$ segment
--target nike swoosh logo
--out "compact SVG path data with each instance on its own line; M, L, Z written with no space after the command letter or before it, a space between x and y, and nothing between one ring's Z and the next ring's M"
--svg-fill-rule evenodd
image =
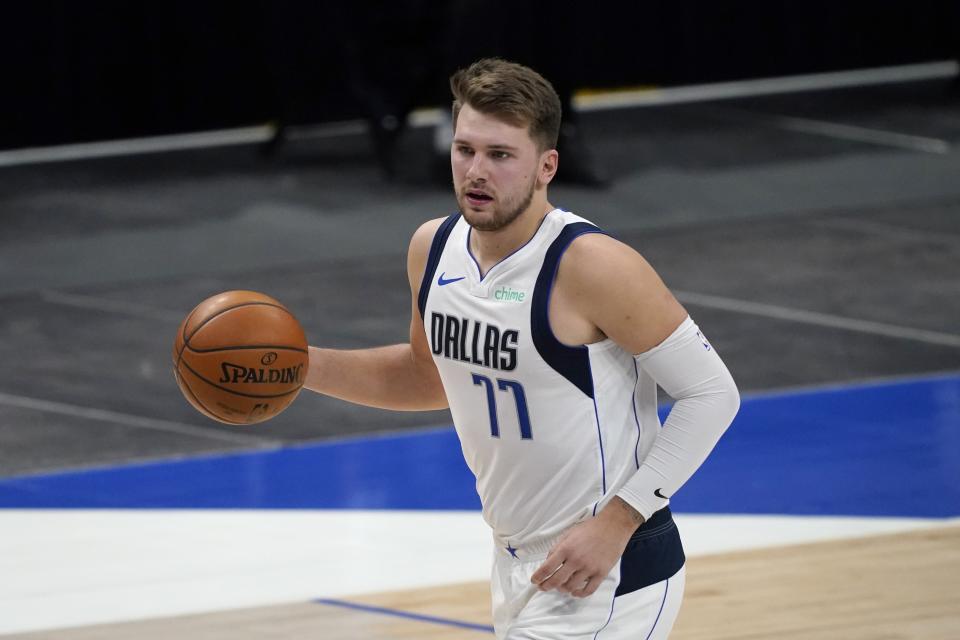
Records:
M662 489L663 488L659 488L654 491L655 495L660 498L665 499L669 499L669 497L664 495L661 493Z
M444 277L446 272L442 272L439 277L437 283L440 286L444 286L451 283L457 282L461 280L465 279L465 276L456 278L446 279Z

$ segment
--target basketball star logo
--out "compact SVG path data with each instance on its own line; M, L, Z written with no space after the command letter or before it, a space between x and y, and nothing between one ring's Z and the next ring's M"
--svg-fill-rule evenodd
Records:
M706 350L708 351L712 350L712 347L703 334L698 329L697 334L698 338L699 337L703 344Z

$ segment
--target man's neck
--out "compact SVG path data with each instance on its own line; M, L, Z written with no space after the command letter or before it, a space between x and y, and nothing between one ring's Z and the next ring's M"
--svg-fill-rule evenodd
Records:
M534 203L511 223L502 229L495 231L485 231L472 230L471 235L470 249L478 263L483 275L496 264L528 242L535 235L541 224L543 219L554 207L544 199Z

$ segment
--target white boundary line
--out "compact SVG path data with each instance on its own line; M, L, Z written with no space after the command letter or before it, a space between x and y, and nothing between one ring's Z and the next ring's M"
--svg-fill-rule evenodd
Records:
M833 392L876 388L894 386L905 384L950 380L960 377L960 369L952 370L906 374L895 374L832 382L819 382L741 392L743 400L758 399L765 399Z
M277 445L282 444L278 441L240 433L233 434L221 431L209 430L187 424L106 410L28 397L0 392L0 405L83 418L141 429L186 435L225 442L248 445Z
M848 217L840 216L808 222L817 226L869 234L899 240L908 240L919 242L951 245L960 242L960 234L947 231L928 231L909 228L890 223L869 221Z
M817 90L857 87L891 83L951 78L960 74L960 64L953 59L934 62L833 72L715 83L663 89L653 88L579 96L573 100L578 111L590 111L629 107L666 105Z
M780 128L792 131L854 141L931 153L945 154L950 152L952 146L946 141L941 139L918 136L812 119L786 116L776 116L772 121Z
M938 345L960 348L960 335L950 334L839 316L768 304L691 292L673 290L680 301L690 304L740 313L826 327L915 341Z
M43 290L40 295L43 301L48 303L111 313L164 322L180 323L186 315L186 312L180 314L170 311L133 303L85 295L64 293L53 290Z
M116 140L55 146L26 148L0 152L0 168L28 164L111 157L191 149L259 143L268 140L272 136L273 128L267 125L193 133Z
M725 118L735 118L740 122L752 125L767 124L775 128L812 135L816 135L928 153L946 154L952 150L952 145L947 141L942 139L908 134L808 118L772 114L730 105L712 105L703 108L709 112Z
M960 74L960 66L954 59L926 63L718 83L660 89L656 88L608 92L575 96L573 103L577 111L588 112L630 107L655 106L838 88L867 86L880 84L950 78ZM274 135L275 127L269 124L255 126L203 132L0 151L0 167L171 151L267 142ZM291 127L288 134L289 139L323 138L365 131L365 124L357 119L305 127ZM410 114L409 123L412 127L436 125L445 118L446 109L421 109Z

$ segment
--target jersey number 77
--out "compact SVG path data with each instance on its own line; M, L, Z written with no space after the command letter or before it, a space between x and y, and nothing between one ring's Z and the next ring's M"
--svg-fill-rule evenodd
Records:
M508 393L512 391L515 402L522 439L532 439L532 431L524 389L520 383L512 380L500 379L493 380L480 374L472 373L473 385L485 387L492 437L500 438L500 432L497 414L496 395L494 387L494 381L499 391Z

